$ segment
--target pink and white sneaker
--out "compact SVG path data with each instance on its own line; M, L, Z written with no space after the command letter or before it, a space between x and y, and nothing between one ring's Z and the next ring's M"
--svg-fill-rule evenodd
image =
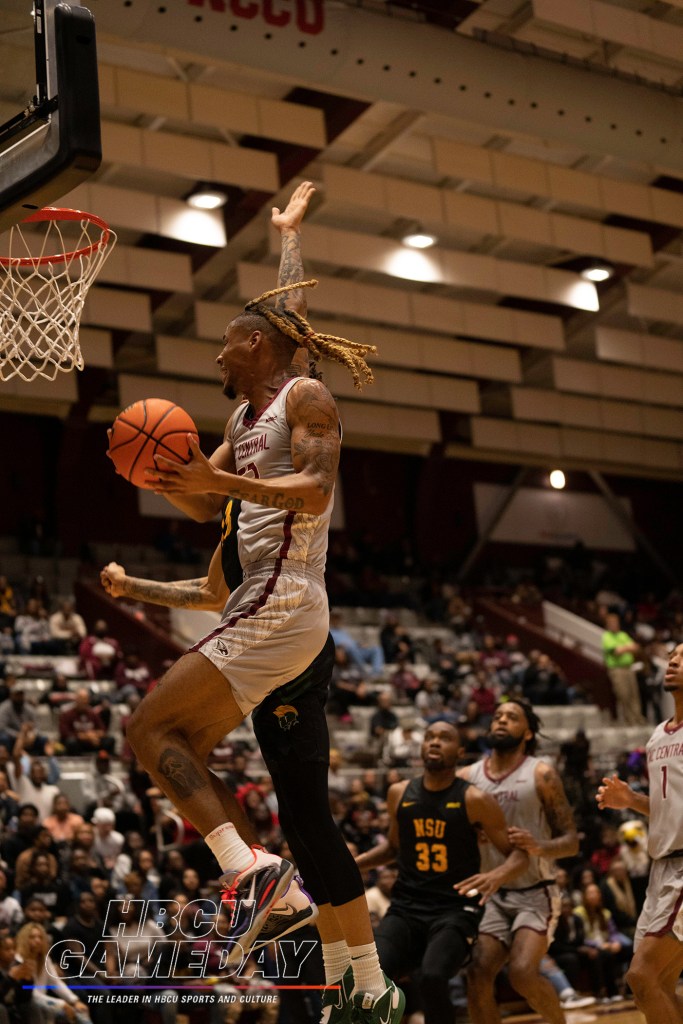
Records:
M239 961L250 952L254 941L261 931L270 913L280 898L289 888L295 869L292 863L259 847L252 847L254 861L250 866L240 871L227 872L221 877L222 903L232 910L229 937L236 944L228 955L227 964L232 965Z

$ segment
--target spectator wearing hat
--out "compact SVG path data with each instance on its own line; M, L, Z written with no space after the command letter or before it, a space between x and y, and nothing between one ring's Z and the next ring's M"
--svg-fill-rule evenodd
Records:
M98 711L90 705L90 698L88 690L84 688L77 691L73 705L62 711L59 717L59 728L61 741L70 755L91 754L101 749L113 751L115 741L113 736L106 735L106 728Z
M109 807L97 807L91 820L95 830L95 836L93 846L93 852L99 856L107 869L111 870L114 866L116 859L121 852L124 844L124 836L114 828L115 822L115 814Z

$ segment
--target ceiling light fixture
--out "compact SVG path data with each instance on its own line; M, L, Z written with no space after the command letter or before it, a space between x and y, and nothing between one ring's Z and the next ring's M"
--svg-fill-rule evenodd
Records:
M225 205L227 201L227 197L225 193L215 189L205 188L200 188L187 197L187 203L195 209L208 210L212 210L217 209Z
M434 245L438 240L436 236L427 232L417 231L406 234L402 239L403 244L411 248L418 249L425 249Z
M549 475L550 486L557 490L563 490L566 484L566 478L564 472L558 469L552 470Z
M586 280L596 283L604 282L612 277L615 272L614 267L609 263L602 261L594 261L587 265L581 272L581 276Z

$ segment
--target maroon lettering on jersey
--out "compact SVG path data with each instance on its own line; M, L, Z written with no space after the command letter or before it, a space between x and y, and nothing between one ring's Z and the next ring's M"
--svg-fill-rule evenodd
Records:
M235 452L237 460L242 460L246 458L251 457L261 451L269 450L268 437L267 433L264 433L239 444L238 445Z

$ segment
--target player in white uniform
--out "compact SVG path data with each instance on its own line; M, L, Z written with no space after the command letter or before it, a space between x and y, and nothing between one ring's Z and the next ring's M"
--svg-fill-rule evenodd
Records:
M305 304L288 301L292 291L316 282L301 282L298 231L277 225L282 216L275 209L273 220L284 236L279 278L285 285L252 301L227 327L218 363L226 397L243 399L227 425L224 442L209 461L193 442L191 460L186 467L158 458L153 487L199 521L212 518L228 496L242 500L237 543L245 581L230 593L220 625L182 657L138 707L126 734L141 763L180 811L201 831L225 873L226 896L236 906L231 935L246 949L250 948L274 905L290 883L294 865L258 848L248 847L238 832L250 833L236 800L205 766L213 746L277 688L299 676L324 648L328 635L328 609L323 577L331 505L339 458L340 428L336 405L325 385L308 375L308 358L330 357L348 366L358 387L373 376L363 357L373 348L315 332L304 318ZM319 920L324 952L335 953L333 968L343 974L350 963L354 1000L363 1003L355 1010L357 1022L394 1024L400 1019L404 996L381 972L361 884L360 895L321 910ZM339 1006L326 1004L326 1024L347 1019L352 990L340 992ZM285 214L298 205L300 221L313 188L306 182L295 193ZM359 874L351 860L351 873L339 862L336 869L351 891ZM301 785L301 806L315 806L305 787L312 784L304 778ZM278 298L275 308L265 304L272 295Z
M630 809L649 817L648 853L653 860L645 902L638 921L634 944L635 951L626 979L633 992L636 1003L649 1024L681 1024L683 1020L683 1000L676 996L676 986L683 970L683 644L679 644L671 654L663 684L665 690L674 696L675 710L672 718L656 727L646 747L649 776L649 796L635 792L616 775L604 779L596 798L601 808Z
M554 883L553 860L577 854L579 844L573 817L559 775L551 765L533 756L540 723L528 701L513 699L497 705L488 739L491 755L459 772L466 779L498 800L507 821L510 842L529 854L529 868L490 898L486 907L468 976L468 1001L472 1024L496 1024L501 1021L494 990L495 978L507 961L511 984L549 1024L564 1024L565 1018L555 988L540 974L540 964L550 942L559 912L559 893ZM502 862L501 854L490 844L483 843L481 848L482 870L491 870Z

